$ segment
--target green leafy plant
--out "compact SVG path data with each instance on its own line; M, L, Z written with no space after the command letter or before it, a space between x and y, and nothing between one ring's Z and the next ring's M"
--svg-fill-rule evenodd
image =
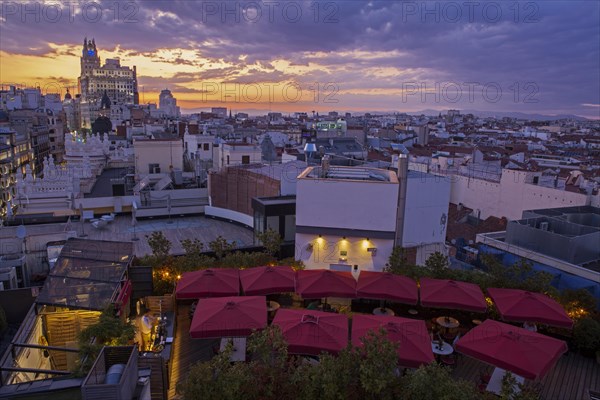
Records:
M187 256L199 256L202 252L204 248L204 243L203 243L198 239L185 239L181 241L181 244Z
M233 250L236 246L228 241L220 235L208 244L210 250L214 252L217 260L221 260L226 252Z
M170 253L172 245L170 241L166 237L163 232L159 231L155 231L150 235L145 235L147 239L149 245L153 253L153 255L159 258L166 258Z
M265 252L271 256L275 257L280 251L283 240L278 232L270 228L265 231L256 234L257 239L262 243L265 248Z
M573 331L573 340L576 348L584 354L591 357L595 356L596 352L600 350L600 322L591 318L582 318L576 322Z
M449 264L448 258L439 252L435 252L429 256L425 263L425 265L431 272L434 277L443 277L448 270Z
M84 374L88 372L103 346L113 346L126 345L132 342L135 334L135 330L133 326L125 322L114 314L114 307L108 306L100 315L97 323L89 326L81 331L78 335L79 351L80 358L77 367L76 374Z

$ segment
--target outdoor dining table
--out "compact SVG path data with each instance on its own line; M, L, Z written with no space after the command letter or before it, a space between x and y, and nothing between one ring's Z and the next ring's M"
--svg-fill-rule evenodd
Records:
M443 341L441 345L437 342L435 341L431 343L432 347L432 352L437 355L440 356L446 356L452 354L454 351L453 346L448 343Z
M489 382L486 388L487 391L500 395L502 391L502 384L503 378L507 372L503 369L499 368L495 368L492 374ZM518 375L513 373L516 383L513 389L515 394L519 393L521 390L518 384L523 384L525 380L524 378Z
M230 357L230 362L242 362L246 360L246 345L247 341L245 337L235 337L233 338L222 338L220 345L220 352L223 352L229 342L233 342L233 351Z
M267 311L269 312L273 312L279 309L280 308L280 304L278 302L272 301L268 301L267 304Z
M394 316L395 314L393 310L388 308L378 307L373 310L373 315L383 315Z
M437 324L447 329L456 328L460 326L460 322L456 319L451 317L444 316L436 318L436 322Z

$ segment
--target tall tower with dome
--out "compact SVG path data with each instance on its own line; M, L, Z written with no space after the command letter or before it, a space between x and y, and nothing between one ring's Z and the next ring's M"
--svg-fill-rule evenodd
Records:
M119 58L107 58L102 66L97 46L93 37L90 41L85 37L83 44L80 62L81 69L78 81L79 91L81 95L80 112L80 127L90 129L92 123L98 118L101 107L101 103L103 96L109 97L110 105L136 105L139 101L136 66L131 67L122 66Z

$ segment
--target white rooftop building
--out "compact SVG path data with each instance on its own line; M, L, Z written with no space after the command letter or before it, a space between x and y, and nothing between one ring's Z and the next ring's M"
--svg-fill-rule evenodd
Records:
M445 252L445 239L450 187L449 183L432 175L411 171L400 175L406 178L399 178L395 171L371 168L328 166L327 158L322 167L308 167L297 179L296 229L296 259L302 260L307 268L328 268L347 271L370 270L382 270L395 246L400 245L409 251L411 260L421 265L429 255L436 251Z

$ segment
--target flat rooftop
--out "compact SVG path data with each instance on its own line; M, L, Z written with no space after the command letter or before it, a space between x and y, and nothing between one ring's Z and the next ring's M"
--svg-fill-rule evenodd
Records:
M172 244L171 253L176 255L185 253L180 241L198 239L206 245L211 241L221 236L235 243L237 247L252 246L254 242L253 231L240 225L201 216L172 217L170 224L168 218L138 219L135 230L131 223L131 215L119 215L102 229L95 229L88 220L84 224L85 233L89 239L131 242L134 235L140 239L134 242L134 254L138 257L151 254L152 252L145 235L150 235L155 231L161 231ZM71 229L77 231L81 235L81 223L73 223Z
M399 183L395 171L372 168L358 167L332 166L328 167L325 171L320 165L315 167L311 167L304 171L298 178L343 180L366 181L370 182Z

